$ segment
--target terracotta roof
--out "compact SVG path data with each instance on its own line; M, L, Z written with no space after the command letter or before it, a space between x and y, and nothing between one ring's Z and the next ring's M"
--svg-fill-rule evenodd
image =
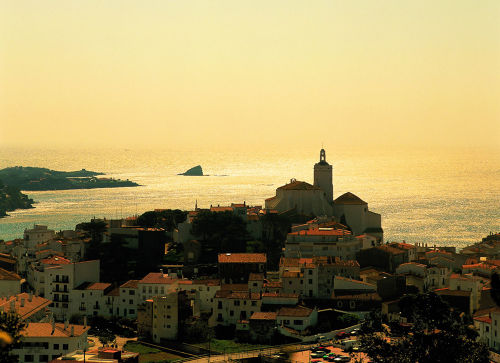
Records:
M120 288L116 287L118 288L116 288L112 290L107 293L104 294L107 296L120 296Z
M494 270L498 268L497 266L493 265L489 265L485 263L476 263L478 264L464 265L461 267L464 269L475 269L477 268L489 270Z
M141 280L137 283L148 284L170 284L175 283L173 282L178 280L174 279L160 272L157 273L150 273L147 275Z
M231 207L211 207L210 210L212 212L225 212L229 211L232 212L233 210L233 208Z
M122 288L137 288L138 286L139 280L130 280L119 286Z
M479 317L475 317L472 319L478 321L491 324L492 320L491 317L487 316L481 316Z
M284 271L282 274L282 278L298 278L303 277L303 274L301 272L297 271Z
M321 190L319 187L315 186L303 181L299 181L293 180L291 182L282 186L276 189L285 190Z
M51 257L40 260L42 261L40 262L46 265L62 265L69 264L73 263L69 259L59 256L51 256Z
M85 327L82 325L77 325L69 324L66 330L63 323L54 323L54 330L52 330L52 323L29 323L26 327L20 334L24 337L35 337L50 338L54 337L58 338L63 337L71 337L71 328L74 327L74 336L80 336L90 329L90 326Z
M254 312L250 318L250 320L276 320L277 316L277 313L275 312Z
M280 281L267 281L269 282L265 282L263 285L264 288L281 288L282 286L282 282Z
M0 298L0 307L3 312L11 312L11 303L14 302L14 311L24 320L28 318L34 314L50 305L51 301L42 297L38 296L31 295L31 301L29 301L30 294L26 293L21 293L14 296ZM24 306L21 306L22 299L24 299Z
M403 263L398 266L398 267L403 266L413 266L421 268L427 268L427 266L426 265L414 262L406 262L408 263Z
M200 280L193 280L193 284L197 284L209 286L219 286L221 285L221 281L216 279L202 279Z
M222 284L221 286L221 290L236 291L248 291L248 284Z
M222 253L218 255L218 262L221 263L266 263L267 258L265 253Z
M313 311L314 310L305 307L299 306L295 307L284 307L280 308L277 314L279 316L283 316L302 317L306 317L310 316Z
M340 196L336 199L335 198L334 203L338 204L353 205L366 205L367 203L358 197L354 194L350 192L347 192Z
M260 293L255 293L247 291L239 291L223 290L219 290L218 292L217 290L215 297L220 298L234 299L247 300L260 300L261 296L260 297Z
M104 290L112 285L110 283L106 283L96 282L95 283L91 283L90 285L86 287L86 290Z
M0 268L0 280L21 281L21 277L17 274L13 272L8 271L2 268Z
M298 298L299 296L299 294L290 293L272 292L263 292L262 295L263 299L264 297L269 298Z
M306 236L338 236L351 235L351 231L344 229L321 229L317 228L319 229L299 230L301 231L291 232L287 234L289 235Z

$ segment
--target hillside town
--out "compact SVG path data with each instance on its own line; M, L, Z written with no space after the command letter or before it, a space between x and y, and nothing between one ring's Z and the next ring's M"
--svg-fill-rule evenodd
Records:
M358 338L363 325L377 314L383 323L407 332L415 322L409 319L401 302L410 295L432 293L454 310L468 318L477 334L476 340L486 346L493 361L500 350L500 336L497 325L500 315L494 281L500 269L500 233L489 234L475 244L459 250L455 247L385 240L381 215L370 210L367 203L351 191L334 198L332 169L322 148L319 160L314 166L314 183L294 179L276 189L276 194L257 207L240 200L228 205L195 206L191 211L159 209L123 219L93 219L79 224L72 230L57 231L41 224L25 230L22 238L0 242L0 314L15 315L23 323L19 344L9 353L20 362L56 362L68 360L99 362L180 361L235 361L253 358L269 362L370 361L376 359L361 348ZM398 330L393 328L386 336L397 340ZM154 359L144 360L150 354L157 354Z

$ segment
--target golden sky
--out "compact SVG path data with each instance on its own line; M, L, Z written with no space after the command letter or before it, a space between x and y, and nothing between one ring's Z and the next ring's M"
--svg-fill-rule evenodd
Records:
M499 148L500 130L500 0L346 0L342 1L248 0L156 0L134 1L120 0L50 1L0 0L0 145L18 145L173 146L211 145L277 147L338 144L372 148L391 144L464 146L493 145Z

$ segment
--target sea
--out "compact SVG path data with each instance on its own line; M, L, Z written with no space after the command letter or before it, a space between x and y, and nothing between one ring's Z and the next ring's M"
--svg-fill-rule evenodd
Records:
M66 171L85 169L104 173L109 177L133 180L141 186L123 188L26 192L36 203L35 208L10 212L8 217L0 219L0 239L7 240L22 237L24 229L40 223L56 230L74 229L75 225L95 217L112 219L138 215L146 211L165 208L191 210L197 206L201 208L245 202L250 205L264 205L264 200L274 195L277 188L294 178L313 183L313 165L319 160L320 148L273 149L260 145L229 149L177 148L162 147L146 148L56 148L0 147L0 169L12 166L34 166ZM445 148L381 147L354 140L351 146L326 148L327 161L333 165L334 198L349 191L367 202L370 210L381 214L385 240L461 247L478 242L490 233L500 232L500 150L496 148ZM176 175L196 165L201 165L206 176L201 177Z

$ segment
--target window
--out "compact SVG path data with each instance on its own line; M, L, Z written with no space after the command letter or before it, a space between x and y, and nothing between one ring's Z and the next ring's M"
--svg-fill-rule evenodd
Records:
M63 344L63 350L68 350L69 348L68 344Z
M48 362L49 360L49 356L47 355L40 355L39 357L39 361L42 362Z
M53 350L58 350L59 348L59 344L54 344L53 346Z
M169 305L167 305L167 309L170 309L172 307Z
M142 291L144 293L146 293L146 288L144 285Z
M156 293L158 293L158 288L159 287L155 286L154 291Z
M285 318L284 323L285 324L290 324L290 320L286 320Z
M171 325L167 325L167 328L171 328Z
M135 309L129 309L129 313L131 314L135 314Z
M309 276L310 275L312 275L312 271L310 268L308 271Z
M164 289L163 285L160 289L162 295L163 293L164 295Z
M312 284L312 279L308 279L308 283L311 284Z
M153 287L149 286L149 290L148 288L150 295L152 292L152 288Z
M255 281L253 284L254 287L257 287L257 283Z
M239 300L235 300L234 302L234 306L240 306L240 301Z
M167 319L171 319L171 316L169 315L167 315Z
M129 290L129 295L135 295L135 290ZM163 286L162 288L162 293L163 291Z
M218 301L218 309L222 309L222 301Z
M232 310L230 310L230 316L234 316L234 311Z
M24 357L24 361L27 362L34 362L34 355L25 355Z
M131 298L129 301L130 306L131 305L133 304L133 300Z
M256 301L252 301L251 304L252 306L256 306L257 302Z
M292 283L292 281L289 281L289 285L293 284Z
M303 325L303 321L301 320L294 320L294 325Z

